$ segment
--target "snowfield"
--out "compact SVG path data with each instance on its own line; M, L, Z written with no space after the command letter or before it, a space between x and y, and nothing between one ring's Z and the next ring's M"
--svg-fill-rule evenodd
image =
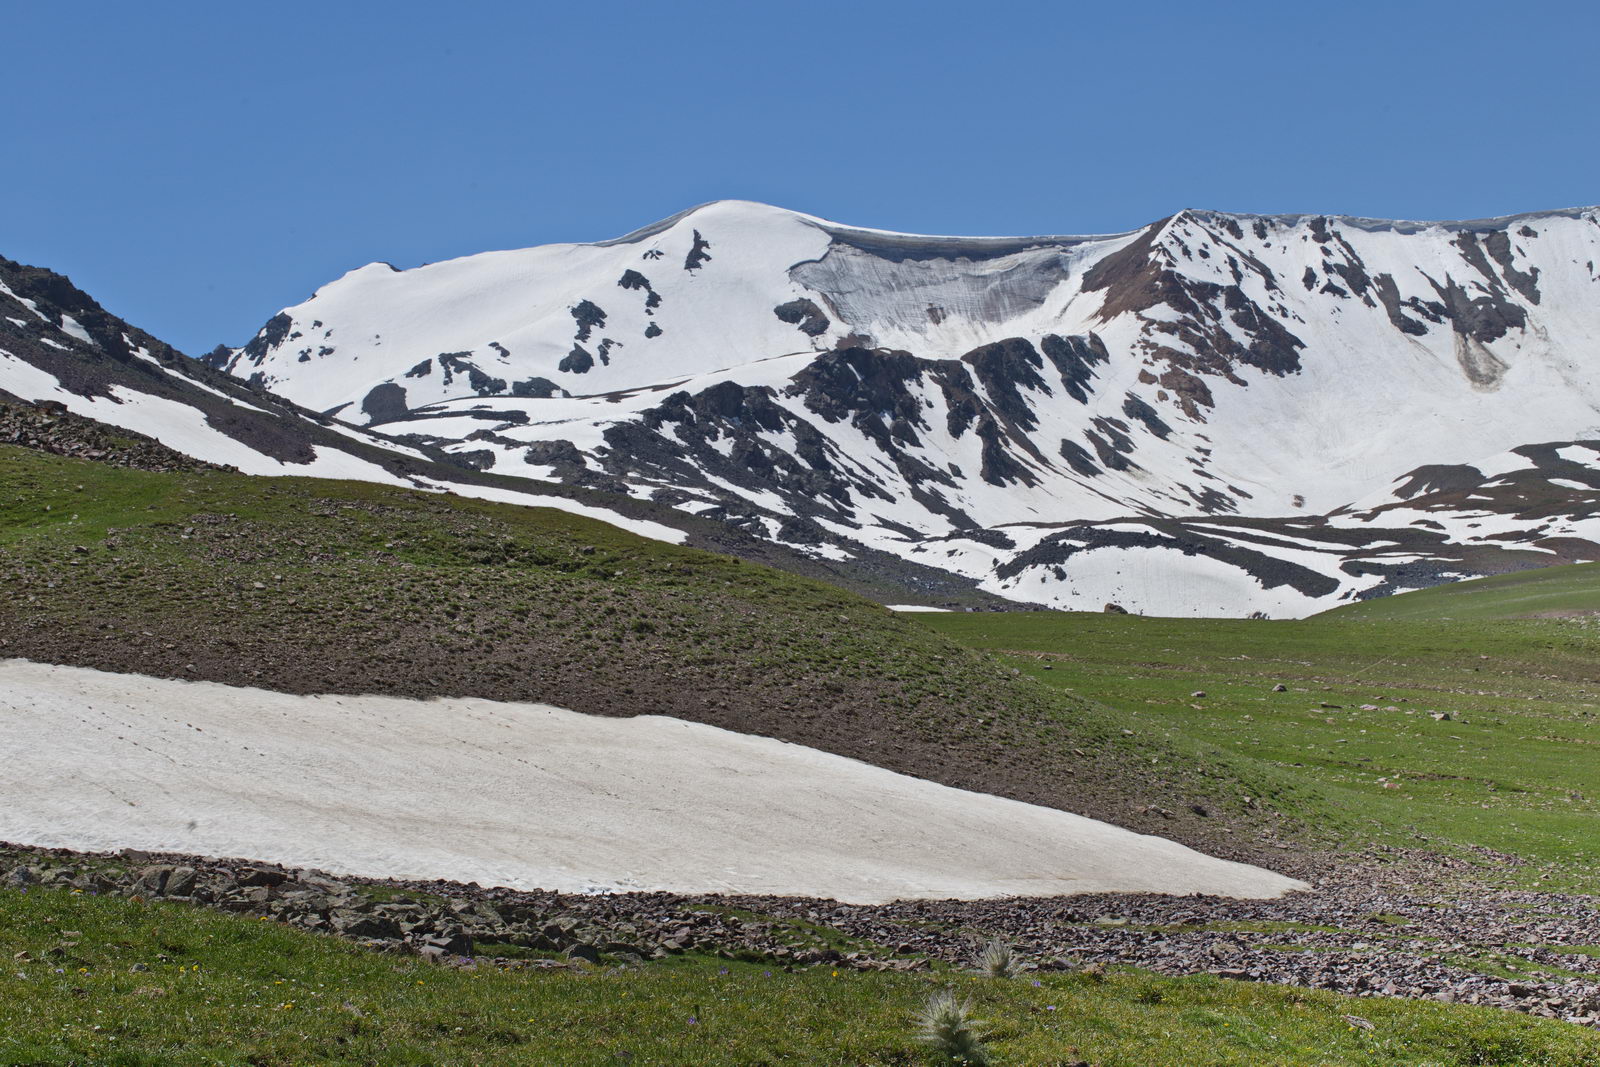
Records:
M9 744L0 772L0 841L89 850L132 848L251 858L363 876L437 878L572 892L652 890L820 896L861 904L908 898L972 898L1126 891L1270 898L1306 886L1292 879L1065 812L938 785L812 749L659 716L603 719L548 706L467 699L420 701L368 696L301 696L10 660L0 661L0 728Z

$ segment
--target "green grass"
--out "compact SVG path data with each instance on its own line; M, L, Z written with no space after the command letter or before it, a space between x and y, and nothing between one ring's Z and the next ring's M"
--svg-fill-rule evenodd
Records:
M1543 615L1600 613L1600 562L1521 571L1467 582L1449 584L1392 597L1377 598L1334 609L1320 617L1328 619L1380 621L1393 620L1431 620L1478 621Z
M43 891L0 890L0 1063L191 1064L655 1064L928 1064L936 1061L915 1042L911 1017L934 989L954 986L988 1024L996 1064L1206 1065L1576 1065L1595 1062L1600 1044L1590 1031L1495 1010L1396 1000L1356 1000L1319 992L1218 980L1115 972L1102 982L1071 974L997 981L948 972L934 975L860 973L823 967L791 972L765 965L686 957L630 969L506 972L444 968L267 923L175 904ZM1373 1030L1352 1027L1345 1014L1370 1020Z
M1553 887L1596 888L1600 843L1600 637L1580 620L1502 618L1533 603L1576 602L1598 571L1585 566L1534 576L1517 575L1393 598L1301 621L1181 620L1095 614L1039 613L923 615L918 619L943 635L998 654L1041 682L1111 708L1135 731L1156 733L1171 745L1212 744L1231 754L1241 779L1275 772L1296 777L1306 789L1281 801L1310 825L1332 827L1352 847L1366 842L1469 854L1486 848L1524 860L1519 877ZM1487 872L1505 865L1485 858Z

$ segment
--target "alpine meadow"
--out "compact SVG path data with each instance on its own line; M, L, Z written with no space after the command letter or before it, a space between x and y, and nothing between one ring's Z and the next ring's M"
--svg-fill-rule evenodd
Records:
M19 9L6 15L17 86L0 218L0 1065L1036 1065L1040 1067L1572 1067L1600 1063L1600 216L1592 197L1593 10L1540 0L1515 20L1484 5L1096 9L1010 0L981 11L950 4L570 8L473 0L444 12L405 1L374 13L286 0L270 9Z

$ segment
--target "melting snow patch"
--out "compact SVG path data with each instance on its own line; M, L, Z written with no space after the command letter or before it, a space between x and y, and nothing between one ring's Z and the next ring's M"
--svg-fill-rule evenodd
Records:
M798 551L813 557L837 562L854 558L851 553L837 546L823 543L794 545Z
M133 350L132 354L137 358L159 369L164 373L172 372L186 383L237 406L268 414L267 409L248 403L191 377L177 368L170 368L149 353L147 349L141 347ZM124 341L128 340L124 334Z
M8 287L4 282L0 280L0 293L16 300L42 320L53 326L54 324L49 318L39 311L36 302L28 298L21 297Z
M674 544L682 544L688 539L685 532L651 520L634 519L608 509L586 504L563 497L518 491L468 483L443 482L425 478L416 478L415 483L422 488L453 492L457 495L533 507L548 507L604 522L643 537Z
M68 335L86 343L94 344L93 339L84 327L74 318L70 314L62 313L61 330Z
M7 660L0 662L0 730L9 740L5 780L0 785L0 840L100 851L124 847L246 857L366 876L442 878L571 892L613 887L820 896L852 902L1126 891L1266 897L1305 887L1295 880L1065 812L951 788L804 747L663 717L601 718L547 706L459 698L424 702L382 697L303 696Z

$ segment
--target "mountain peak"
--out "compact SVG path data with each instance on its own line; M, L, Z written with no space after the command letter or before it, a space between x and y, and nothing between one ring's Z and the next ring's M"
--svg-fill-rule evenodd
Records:
M366 267L275 317L264 334L232 356L227 369L321 412L432 446L499 477L529 477L645 498L841 566L869 558L927 565L1027 602L1097 608L1108 601L1150 610L1298 613L1386 584L1462 572L1464 555L1415 530L1396 535L1410 562L1373 562L1335 535L1294 533L1295 550L1249 542L1250 523L1303 522L1387 488L1404 471L1453 466L1542 439L1585 437L1600 412L1600 387L1571 362L1600 331L1600 233L1585 210L1518 216L1478 231L1317 215L1250 215L1192 207L1130 233L1106 236L935 237L852 227L756 201L724 198L612 240L487 253L402 272Z

